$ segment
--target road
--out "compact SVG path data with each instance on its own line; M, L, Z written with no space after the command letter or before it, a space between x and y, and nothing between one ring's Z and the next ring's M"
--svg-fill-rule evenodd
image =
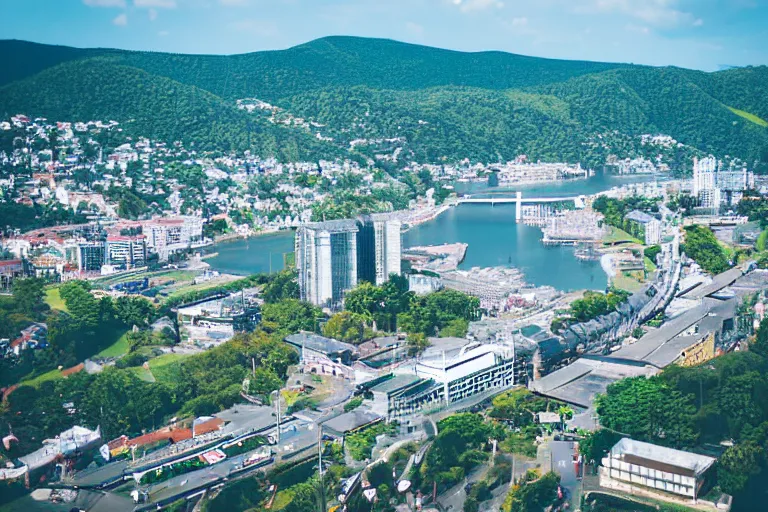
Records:
M566 494L569 502L573 504L580 504L580 481L577 477L572 458L574 447L574 442L568 441L551 441L549 444L552 462L552 469L560 475L561 479L561 486L567 490ZM547 470L546 466L543 470Z

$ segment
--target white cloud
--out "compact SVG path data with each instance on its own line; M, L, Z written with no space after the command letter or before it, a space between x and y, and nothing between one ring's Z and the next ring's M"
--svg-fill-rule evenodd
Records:
M169 34L169 32L165 30L158 32L158 36L163 37L167 37Z
M277 26L274 22L254 19L244 19L235 22L230 25L233 29L241 32L245 32L260 37L273 37L279 33Z
M516 17L512 19L511 24L513 26L527 26L528 24L528 18L526 17Z
M153 8L151 7L171 9L178 7L177 6L176 0L134 0L134 6L141 8Z
M119 15L112 20L112 23L117 26L126 26L128 22L128 20L127 15L124 13Z
M424 33L424 27L417 23L411 21L407 21L405 25L407 31L412 35L418 38L423 37Z
M126 0L83 0L83 3L88 6L95 7L126 7Z
M651 26L662 28L671 28L683 25L696 25L696 19L692 13L678 9L679 0L588 0L577 6L577 11L591 13L589 12L620 13Z
M499 0L452 0L452 3L457 6L463 12L482 11L491 8L502 8L505 4Z
M704 20L700 18L698 18L693 22L693 26L699 27L704 25Z
M158 13L156 9L152 8L148 10L148 16L150 21L154 21L157 19Z

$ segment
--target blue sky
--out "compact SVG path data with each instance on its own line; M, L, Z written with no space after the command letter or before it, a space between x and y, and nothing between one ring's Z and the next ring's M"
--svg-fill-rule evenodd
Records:
M285 48L320 37L337 34L382 37L452 49L471 51L492 49L545 57L630 62L654 65L674 65L713 71L725 65L768 64L768 0L260 0L0 0L0 37L83 47L109 47L189 53L225 54Z

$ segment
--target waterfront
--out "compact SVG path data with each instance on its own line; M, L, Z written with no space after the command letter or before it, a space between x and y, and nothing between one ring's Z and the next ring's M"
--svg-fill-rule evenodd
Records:
M506 266L520 268L528 283L536 286L549 285L564 291L584 289L602 290L607 286L608 278L598 262L581 261L575 257L573 247L545 247L540 241L542 234L539 228L515 223L515 204L495 205L478 204L453 207L435 219L414 227L403 235L403 247L461 242L470 244L465 259L459 268L466 269L473 267ZM213 270L242 275L281 270L283 266L283 255L293 251L293 231L267 235L217 244L214 250L220 254L207 260ZM540 196L592 194L627 183L653 180L653 176L613 176L598 174L587 179L517 187L526 194ZM456 192L479 194L495 193L508 194L511 189L490 188L484 183L457 183Z

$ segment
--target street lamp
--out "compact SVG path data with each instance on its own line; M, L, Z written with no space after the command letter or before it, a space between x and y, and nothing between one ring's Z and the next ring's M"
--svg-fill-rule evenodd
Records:
M275 398L276 408L276 445L280 440L280 418L281 414L280 403L280 389L276 389L270 393L270 398L274 394L276 394L276 400Z

